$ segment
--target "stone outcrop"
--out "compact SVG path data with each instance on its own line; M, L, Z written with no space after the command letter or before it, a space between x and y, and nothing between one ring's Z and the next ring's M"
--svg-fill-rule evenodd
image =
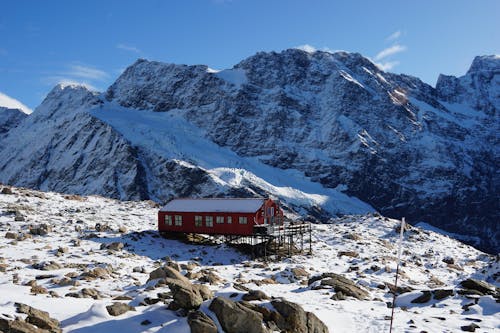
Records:
M204 313L200 311L193 311L188 314L187 320L191 330L191 333L217 333L217 327L211 318Z
M21 303L15 303L16 308L18 313L22 313L27 315L25 322L35 326L41 329L56 333L62 332L59 321L55 319L50 317L49 313L32 307L28 305ZM11 326L10 331L14 331Z
M226 333L268 333L268 330L264 327L262 314L252 310L238 303L222 297L216 297L210 304L209 309L215 313L219 322Z
M272 300L271 303L280 315L285 319L284 323L284 327L278 327L282 330L292 333L328 333L329 331L325 324L311 312L306 312L300 305L284 300Z
M308 284L310 285L317 281L320 281L320 283L316 288L332 287L336 293L342 293L342 295L349 296L362 300L369 298L369 293L365 290L357 285L352 281L348 279L341 275L334 273L323 273L323 274L313 277L309 279Z
M124 303L120 302L114 302L113 304L106 306L106 308L109 314L113 316L118 316L125 313L129 311L135 311L134 307Z

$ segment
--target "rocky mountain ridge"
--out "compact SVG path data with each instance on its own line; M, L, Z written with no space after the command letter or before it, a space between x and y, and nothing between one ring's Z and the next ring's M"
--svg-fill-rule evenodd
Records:
M435 89L414 77L383 72L369 60L356 53L305 52L293 49L281 52L257 53L228 70L214 71L205 66L186 66L139 60L129 67L102 96L94 96L91 104L73 103L50 94L38 109L58 109L66 117L81 108L80 116L68 120L82 119L89 128L100 127L102 132L87 132L87 140L78 125L70 128L75 142L92 142L91 138L103 137L94 148L68 149L71 145L44 140L37 150L41 156L35 159L17 151L16 144L21 133L38 126L48 132L48 137L67 137L69 127L52 120L41 126L42 120L26 120L0 141L0 181L11 184L79 193L97 193L124 199L149 198L162 201L171 196L255 195L268 193L280 172L296 171L295 176L304 177L330 191L326 194L308 190L312 185L302 186L300 200L283 197L294 207L323 221L342 210L324 206L316 194L334 197L333 191L360 199L385 215L396 217L406 216L412 222L425 221L447 230L477 236L480 241L474 245L498 253L499 183L499 98L500 62L497 56L477 57L467 74L459 78L441 76ZM161 138L176 130L180 123L174 120L180 118L200 129L207 139L245 159L253 159L273 168L273 175L257 174L262 181L256 182L255 174L241 178L242 169L221 169L223 163L213 168L204 156L191 157L192 151L182 153L184 141L189 141L189 133L185 132L167 148L160 150ZM154 129L161 134L153 138L146 128L132 137L126 128L119 126L119 111L124 108L148 117L151 109L155 111L163 129ZM24 147L31 147L33 137L24 138ZM79 167L84 160L88 161L86 169ZM33 177L27 177L22 170L29 170ZM284 191L274 191L273 195L282 196ZM55 158L47 164L47 154ZM61 160L68 162L65 167L59 166ZM148 140L135 137L149 135ZM115 151L116 147L122 147L119 155ZM81 177L66 176L80 173Z

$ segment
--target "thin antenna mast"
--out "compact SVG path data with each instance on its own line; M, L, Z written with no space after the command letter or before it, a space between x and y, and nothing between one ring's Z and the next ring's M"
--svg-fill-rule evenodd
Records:
M397 293L397 287L399 271L400 261L402 250L402 246L403 236L405 225L405 218L403 217L401 222L400 231L400 235L398 245L398 249L397 264L395 281L393 295L392 308L390 325L390 329L389 333L392 333L393 321L395 309L395 304Z

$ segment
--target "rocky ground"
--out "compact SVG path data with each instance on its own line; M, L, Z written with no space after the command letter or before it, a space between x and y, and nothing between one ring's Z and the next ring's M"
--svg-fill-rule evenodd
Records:
M274 332L375 332L388 331L396 262L397 221L375 215L347 216L313 228L312 243L313 253L280 258L272 257L267 261L251 258L224 244L206 245L161 238L156 231L157 204L149 201L123 202L95 196L83 197L0 186L0 332L111 332ZM450 238L427 230L410 227L405 234L394 326L396 332L494 332L500 328L499 282L500 278L498 257L485 254Z

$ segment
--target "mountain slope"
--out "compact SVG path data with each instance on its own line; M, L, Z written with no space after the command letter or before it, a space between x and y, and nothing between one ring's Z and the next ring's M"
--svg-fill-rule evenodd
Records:
M492 110L498 109L498 75L499 61L495 56L475 59L468 74L456 82L476 82L466 88L466 94L460 97L460 90L444 89L443 78L435 89L413 77L382 72L370 61L358 54L317 52L309 53L298 50L287 50L280 53L259 53L243 61L232 69L215 73L204 66L183 66L140 60L127 69L107 91L107 99L127 107L160 111L183 110L188 120L206 131L208 137L221 146L226 146L242 156L254 157L263 162L282 169L296 169L328 188L343 188L347 194L355 196L390 216L406 216L413 221L426 221L453 231L493 236L480 245L498 251L498 187L499 182L498 167L499 155L498 118ZM474 99L485 101L479 105Z
M49 312L50 316L60 321L63 332L190 332L186 311L176 311L171 305L173 291L159 279L148 281L153 271L162 266L180 267L180 272L196 284L203 285L217 296L239 301L246 293L245 288L264 292L267 296L292 301L318 316L332 332L388 332L391 308L386 305L393 300L390 288L395 276L399 221L372 215L348 216L334 220L332 224L314 225L312 235L312 255L303 254L287 258L270 257L267 262L250 258L231 247L221 243L213 245L186 243L177 240L160 238L155 230L158 207L153 202L134 201L122 202L96 196L81 197L9 187L9 194L0 194L0 303L2 307L0 323L17 317L15 302L19 302ZM498 308L499 264L495 258L440 234L418 228L411 228L404 233L402 261L398 285L404 293L398 296L395 311L394 332L460 332L460 327L476 323L480 332L496 332L500 323ZM367 293L366 299L360 300L337 292L326 280L307 283L323 274L339 274ZM498 288L482 295L477 291L465 290L460 283L470 278L487 281ZM128 311L118 316L111 316L106 307L116 302L135 306L135 311ZM425 291L440 292L444 297L432 297L419 303L411 303ZM217 318L208 306L213 299L208 299L199 308L217 323ZM272 310L269 300L249 301L254 305L261 304ZM34 231L42 225L47 225L47 234L39 235ZM308 249L308 236L304 247Z
M102 96L85 92L51 93L36 111L0 141L0 181L11 184L78 193L96 193L124 199L150 198L160 201L175 196L275 195L289 207L302 215L311 214L322 222L335 215L377 210L391 217L405 216L412 222L425 221L447 230L479 237L480 242L475 245L493 252L499 252L498 208L500 151L498 100L499 61L497 57L477 57L468 73L462 78L441 77L435 89L413 77L382 72L368 59L354 53L287 50L279 53L257 53L228 70L214 71L205 66L187 66L139 60L129 67Z

